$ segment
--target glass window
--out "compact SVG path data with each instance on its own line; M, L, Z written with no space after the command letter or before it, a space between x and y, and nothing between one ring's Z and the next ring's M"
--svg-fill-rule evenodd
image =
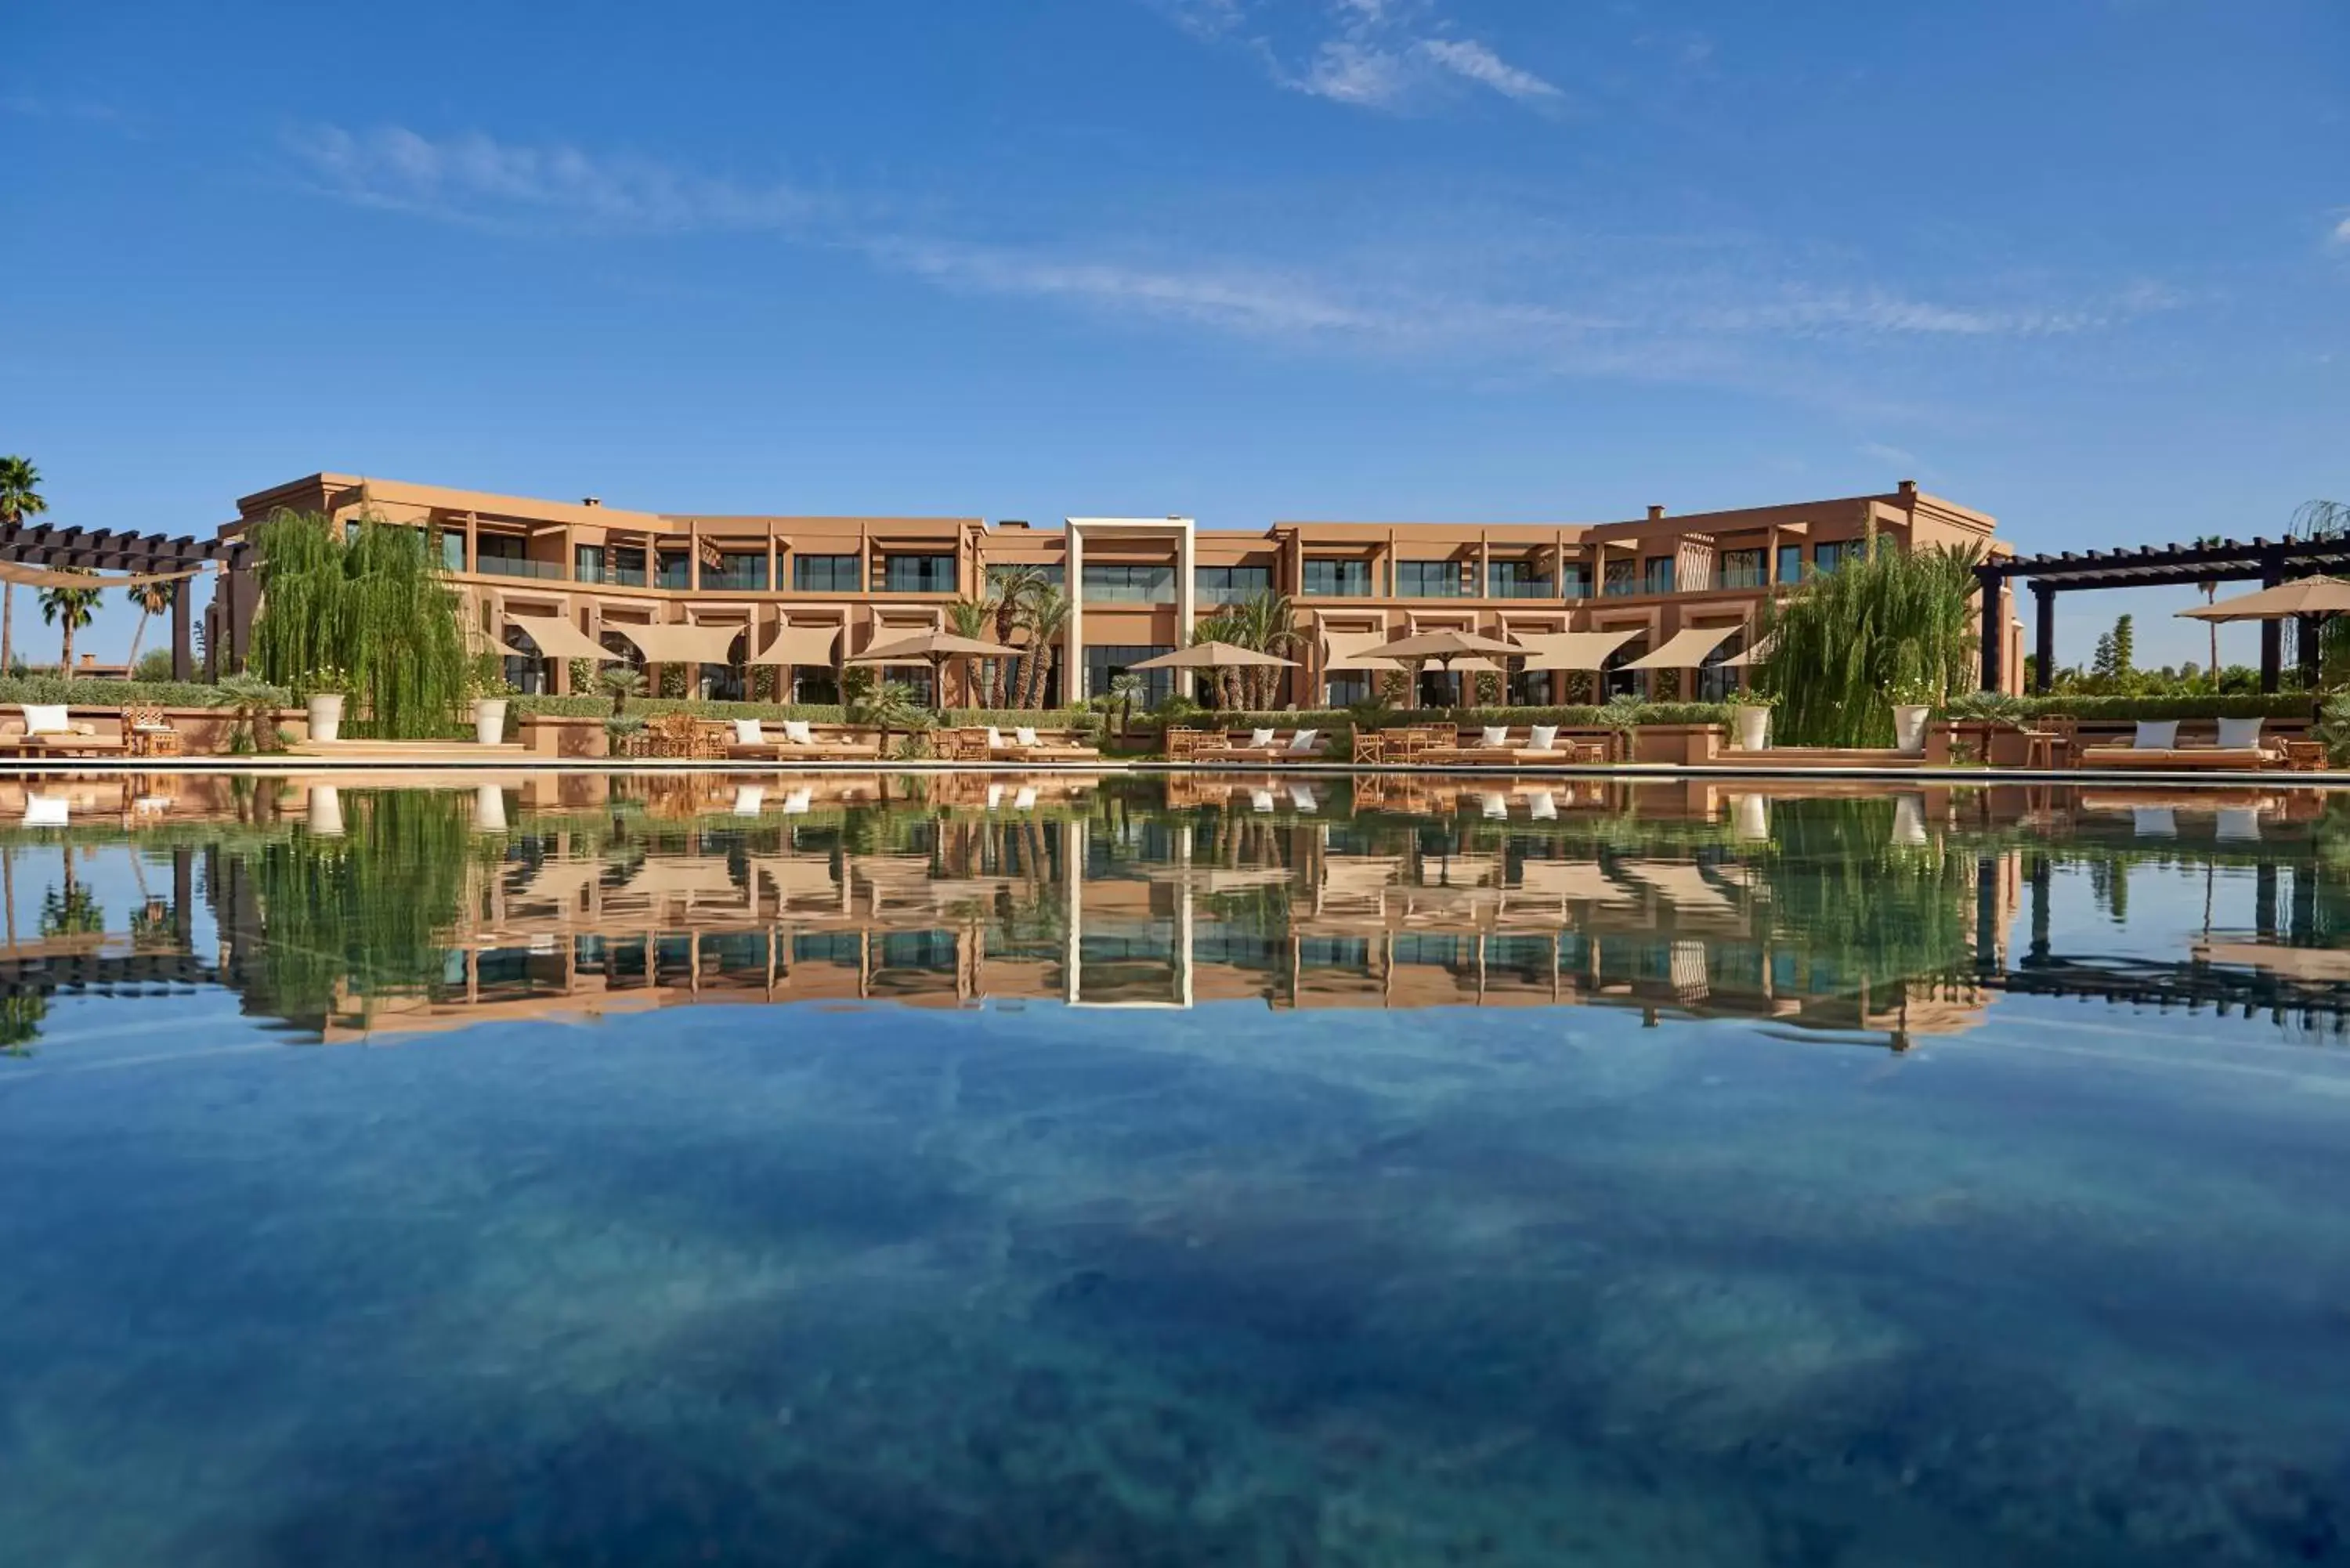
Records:
M1095 697L1109 695L1111 680L1136 663L1172 651L1172 647L1135 645L1088 645L1085 649L1088 680L1087 691ZM1139 709L1153 708L1172 693L1174 670L1159 670L1136 672L1145 680L1145 692L1138 701ZM1087 568L1088 577L1092 568Z
M1090 603L1170 604L1174 603L1174 567L1170 565L1152 565L1113 563L1087 563L1083 569L1083 597Z
M855 555L795 555L793 558L793 587L795 591L827 593L859 593L863 587L859 579L859 557Z
M1327 706L1334 708L1343 708L1371 701L1375 694L1375 672L1360 670L1342 670L1330 673L1327 678Z
M1801 544L1782 544L1777 550L1777 577L1780 584L1792 586L1801 581L1804 575L1804 552Z
M1814 563L1815 570L1824 573L1835 571L1846 560L1857 554L1854 542L1849 541L1818 542L1814 548Z
M439 536L441 565L445 571L461 572L465 569L463 533L457 530L442 530Z
M1461 597L1461 570L1459 563L1451 560L1426 561L1405 560L1397 563L1397 597Z
M660 555L658 559L658 579L655 586L671 589L686 589L691 586L692 563L690 555L681 551Z
M830 705L839 703L840 698L836 673L828 668L795 665L792 701L796 703Z
M1603 585L1604 595L1609 597L1629 597L1640 590L1636 564L1630 560L1610 558L1605 564Z
M1488 597L1510 598L1550 598L1553 595L1551 580L1540 559L1490 560Z
M1066 587L1066 566L1059 564L1022 564L1018 566L993 566L987 568L987 579L992 586L1001 584L1015 572L1030 575L1055 587Z
M1195 566L1195 594L1201 603L1214 605L1237 603L1272 590L1271 567L1263 566Z
M575 547L575 576L579 582L593 584L604 581L606 553L603 546L578 545Z
M1309 558L1304 561L1302 590L1305 595L1325 597L1369 597L1373 592L1368 559L1347 559Z
M1718 586L1726 588L1753 588L1764 586L1764 550L1758 548L1725 551L1720 558Z
M884 590L892 593L954 593L957 586L956 557L950 555L889 555L884 559Z
M1587 564L1577 562L1564 565L1561 569L1563 597L1571 599L1589 597L1591 589Z
M478 533L476 543L476 560L493 559L519 560L526 557L526 540L517 536Z
M1642 591L1647 594L1669 594L1674 592L1675 563L1671 556L1648 557L1644 563Z
M742 591L764 591L767 586L767 557L764 551L753 552L728 552L721 554L716 567L705 563L701 575L702 587L706 589Z

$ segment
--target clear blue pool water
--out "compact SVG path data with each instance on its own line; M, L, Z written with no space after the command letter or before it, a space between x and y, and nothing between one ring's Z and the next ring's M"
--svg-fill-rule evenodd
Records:
M570 779L400 794L189 780L37 806L0 834L10 920L0 995L0 1563L35 1564L2261 1564L2350 1562L2350 805L2321 794L1969 790L1813 800L1750 787L1042 780L988 797L985 781Z

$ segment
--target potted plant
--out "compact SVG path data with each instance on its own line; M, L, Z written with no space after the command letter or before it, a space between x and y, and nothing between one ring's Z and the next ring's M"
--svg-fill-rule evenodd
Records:
M313 671L304 684L309 740L329 742L338 741L345 710L348 678L345 671L335 666L324 666Z
M1896 750L1913 756L1924 753L1926 731L1938 695L1931 682L1923 676L1909 673L1894 681L1892 692Z
M1771 718L1778 699L1777 691L1756 690L1751 686L1742 691L1732 707L1733 733L1736 749L1746 752L1760 752L1769 748Z
M515 690L504 679L500 659L496 654L485 654L473 665L468 683L476 742L485 746L503 742L509 699Z

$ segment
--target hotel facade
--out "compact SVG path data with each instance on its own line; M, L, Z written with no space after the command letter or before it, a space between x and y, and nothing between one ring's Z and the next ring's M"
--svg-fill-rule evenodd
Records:
M1278 701L1305 708L1344 705L1373 695L1383 671L1364 651L1403 634L1457 628L1520 639L1579 631L1625 634L1599 677L1607 691L1656 695L1666 670L1681 696L1716 699L1733 688L1765 601L1814 572L1832 570L1874 534L1901 549L1973 544L2002 555L1992 517L1922 493L1908 480L1882 493L1675 515L1653 505L1645 517L1613 523L1278 522L1261 531L1199 529L1191 518L1067 518L1057 528L971 517L716 515L628 511L587 500L545 501L336 473L317 473L241 498L231 538L284 507L349 523L369 516L429 531L481 645L504 651L508 678L525 691L569 692L572 659L608 650L635 664L696 666L703 695L742 697L754 666L779 666L795 701L834 701L842 660L920 631L943 628L954 601L984 596L991 579L1024 567L1063 587L1071 602L1046 697L1056 703L1099 694L1129 665L1183 645L1201 618L1267 589L1292 599L1299 641ZM208 614L207 647L243 660L258 596L248 572L232 572ZM1564 701L1562 678L1541 670L1507 673L1514 701ZM2021 689L2022 625L2008 610L2001 667L2006 688ZM1450 701L1452 678L1432 668L1422 674L1422 701ZM884 669L929 697L927 665ZM1148 701L1166 695L1172 678L1157 673Z

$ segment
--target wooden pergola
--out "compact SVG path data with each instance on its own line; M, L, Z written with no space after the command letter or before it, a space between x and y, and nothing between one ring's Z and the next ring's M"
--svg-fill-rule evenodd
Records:
M240 666L252 618L252 606L239 602L255 593L251 546L240 538L198 539L194 536L25 524L0 527L0 561L47 570L154 576L188 575L171 612L173 679L193 680L192 602L195 576L209 565L220 567L221 625L234 646L225 649L207 648L213 658L226 652L231 669Z
M2054 603L2057 594L2100 589L2158 587L2200 587L2213 582L2254 581L2266 587L2312 575L2337 573L2350 567L2350 538L2268 539L2257 536L2248 543L2229 539L2208 545L2167 545L2111 551L2065 552L1986 560L1975 569L1981 593L1981 684L1986 691L2000 690L2007 591L2012 579L2028 579L2034 597L2034 691L2048 691L2054 668ZM2265 693L2279 691L2282 672L2282 622L2272 620L2262 623L2261 686ZM2299 642L2303 671L2314 679L2318 640L2304 628Z

